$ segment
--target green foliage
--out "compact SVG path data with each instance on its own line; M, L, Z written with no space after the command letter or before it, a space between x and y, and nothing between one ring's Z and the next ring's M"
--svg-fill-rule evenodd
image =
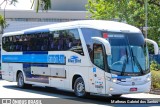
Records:
M152 61L150 67L151 70L156 71L160 70L160 63L159 65L156 61Z
M10 4L8 5L14 5L19 1L15 0L1 0L0 4L0 8L3 4L5 4L4 11L4 15L5 13L5 9L8 3ZM0 22L1 32L0 33L3 33L3 29L7 27L6 21L5 20L5 16L3 17L0 13Z
M152 78L152 87L153 91L155 89L160 89L160 70L158 71L151 70Z
M2 29L0 30L3 30L6 26L6 22L3 16L1 14L0 17L0 25ZM0 33L4 33L2 32L4 31L0 32Z
M144 30L145 22L145 0L88 0L88 5L87 3L86 7L90 14L89 14L91 18L95 19L110 20L115 20L122 21L137 27L144 33L143 28ZM148 7L148 38L155 40L158 44L160 46L160 8L160 1L158 0L147 0L148 2L147 9ZM153 47L148 49L152 50Z
M152 88L155 89L160 89L160 63L159 65L156 61L152 61L150 67L151 72L152 76Z

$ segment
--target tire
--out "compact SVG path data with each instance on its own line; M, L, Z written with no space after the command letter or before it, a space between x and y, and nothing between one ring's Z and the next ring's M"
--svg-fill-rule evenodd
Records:
M29 88L33 86L30 84L25 84L24 81L24 77L22 72L19 72L18 75L17 82L17 86L20 88Z
M74 92L77 97L85 97L87 93L86 94L85 88L85 84L82 78L83 77L78 77L75 82L74 85Z
M117 98L121 97L122 94L115 94L117 95L112 95L113 98Z

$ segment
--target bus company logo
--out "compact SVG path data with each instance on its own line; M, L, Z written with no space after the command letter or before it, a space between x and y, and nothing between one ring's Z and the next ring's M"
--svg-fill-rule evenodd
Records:
M68 63L81 63L81 59L79 59L79 57L74 55L72 56L68 59Z

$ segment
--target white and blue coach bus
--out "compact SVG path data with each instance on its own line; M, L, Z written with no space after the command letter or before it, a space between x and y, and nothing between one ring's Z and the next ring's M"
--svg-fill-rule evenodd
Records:
M110 95L118 97L123 94L134 93L149 92L151 85L151 76L149 64L149 59L147 46L147 42L148 42L154 45L155 54L158 54L158 45L152 40L145 38L139 29L133 26L127 24L116 22L111 21L93 20L86 20L84 21L80 21L66 22L50 25L38 27L10 33L5 33L2 38L2 78L9 81L17 82L18 87L22 88L33 85L37 85L49 87L56 87L56 88L74 91L77 96L81 97L86 95L86 93L93 93L101 95Z

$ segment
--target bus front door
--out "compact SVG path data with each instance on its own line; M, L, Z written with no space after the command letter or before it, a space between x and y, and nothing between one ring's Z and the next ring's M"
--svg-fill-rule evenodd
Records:
M103 94L105 94L105 86L106 88L105 83L105 65L104 60L105 62L104 58L105 52L104 53L104 48L103 44L99 43L94 43L93 46L93 65L91 69L89 69L93 72L90 72L90 78L92 78L91 81L90 91L94 93Z

